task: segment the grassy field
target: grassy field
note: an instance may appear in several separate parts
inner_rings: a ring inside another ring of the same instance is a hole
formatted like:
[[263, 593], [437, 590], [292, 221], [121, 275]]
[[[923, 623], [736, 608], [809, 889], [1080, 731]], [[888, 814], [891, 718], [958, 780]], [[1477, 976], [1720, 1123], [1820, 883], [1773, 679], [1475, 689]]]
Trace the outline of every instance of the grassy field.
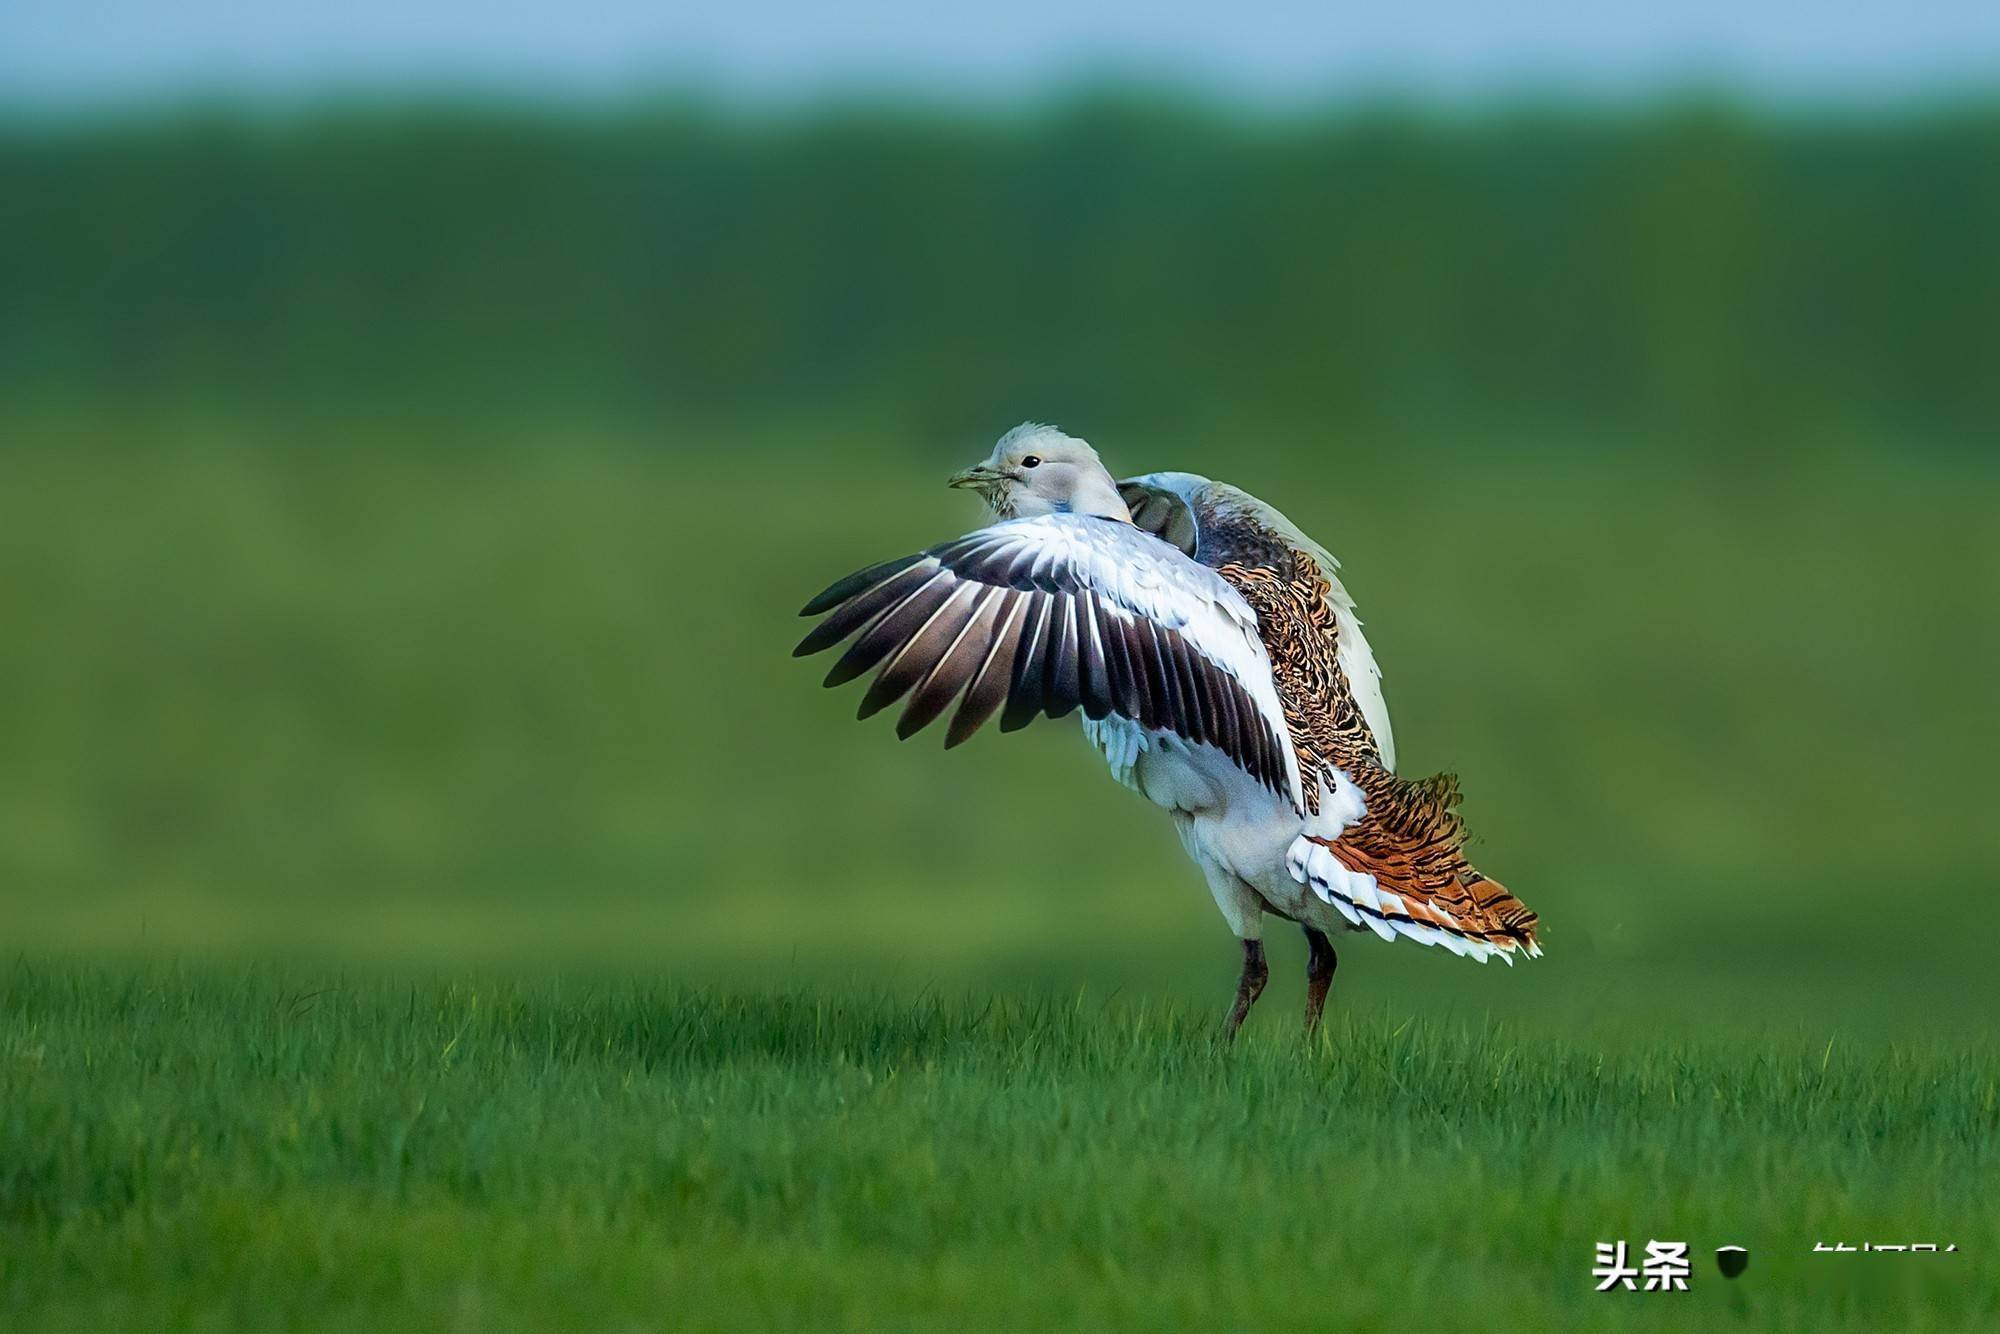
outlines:
[[[1111, 785], [1069, 727], [901, 747], [787, 657], [801, 600], [836, 573], [969, 527], [977, 516], [938, 485], [964, 448], [662, 439], [554, 428], [458, 442], [293, 425], [8, 418], [0, 520], [0, 945], [0, 1329], [1405, 1328], [1758, 1328], [1992, 1328], [2000, 1318], [1995, 1217], [2000, 925], [1973, 905], [2000, 873], [1990, 774], [2000, 577], [1988, 460], [1873, 449], [1757, 461], [1356, 440], [1243, 453], [1228, 476], [1272, 496], [1341, 555], [1382, 661], [1408, 770], [1460, 770], [1479, 861], [1545, 915], [1548, 958], [1508, 971], [1368, 939], [1346, 944], [1325, 1042], [1299, 1046], [1300, 941], [1273, 933], [1274, 986], [1234, 1052], [1210, 1047], [1237, 956], [1159, 815]], [[1696, 1290], [1685, 1297], [1592, 1294], [1593, 1243], [1693, 1242]], [[1153, 468], [1203, 457], [1204, 442], [1102, 443], [1115, 465]], [[1951, 1257], [1813, 1256], [1813, 1241], [1959, 1244]], [[1724, 1285], [1706, 1251], [1750, 1245], [1752, 1272]]]
[[[305, 1330], [1406, 1328], [1417, 1309], [1427, 1329], [1971, 1329], [2000, 1322], [2000, 1233], [1990, 1196], [2000, 1164], [2000, 1104], [1991, 1054], [1926, 1045], [1857, 1053], [1778, 1040], [1746, 1045], [1661, 1036], [1590, 1049], [1499, 1030], [1347, 1015], [1306, 1048], [1289, 1032], [1263, 1031], [1227, 1053], [1212, 1048], [1212, 1013], [1156, 1003], [965, 1002], [779, 988], [744, 994], [620, 982], [428, 981], [282, 969], [13, 967], [0, 978], [0, 1323], [10, 1330], [301, 1328]], [[1697, 1260], [1688, 1294], [1593, 1293], [1593, 1243], [1615, 1237], [1690, 1240]], [[1956, 1241], [1950, 1255], [1812, 1255], [1812, 1241]], [[1725, 1242], [1751, 1247], [1750, 1273], [1725, 1283], [1707, 1253]]]
[[[2000, 1329], [2000, 821], [1994, 818], [2000, 624], [2000, 116], [1978, 91], [1905, 105], [1591, 104], [1239, 106], [1108, 87], [1032, 111], [864, 102], [749, 113], [692, 89], [589, 109], [489, 104], [439, 88], [403, 105], [189, 106], [0, 127], [0, 1334], [700, 1330], [1893, 1330]], [[1191, 467], [1267, 497], [1340, 556], [1383, 670], [1404, 771], [1460, 773], [1476, 863], [1542, 913], [1545, 960], [1484, 968], [1411, 945], [1344, 939], [1328, 1030], [1301, 1044], [1302, 940], [1271, 931], [1272, 988], [1233, 1050], [1212, 1046], [1239, 955], [1161, 814], [1111, 782], [1072, 724], [904, 745], [791, 656], [801, 602], [839, 574], [964, 532], [984, 516], [940, 483], [1027, 414], [1087, 435], [1118, 473]], [[1595, 1295], [1595, 1243], [1690, 1242], [1692, 1293]], [[1814, 1255], [1812, 1243], [1956, 1242], [1951, 1255]], [[1710, 1250], [1750, 1246], [1750, 1273], [1725, 1283]]]

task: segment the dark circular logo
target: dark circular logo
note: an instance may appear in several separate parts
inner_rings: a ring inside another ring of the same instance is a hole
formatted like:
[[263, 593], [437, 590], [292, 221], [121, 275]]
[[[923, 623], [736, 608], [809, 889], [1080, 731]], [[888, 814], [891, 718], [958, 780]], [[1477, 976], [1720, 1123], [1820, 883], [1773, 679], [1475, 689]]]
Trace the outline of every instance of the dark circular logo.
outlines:
[[1726, 1277], [1732, 1279], [1742, 1274], [1747, 1267], [1749, 1259], [1747, 1249], [1740, 1246], [1726, 1246], [1716, 1249], [1716, 1259], [1719, 1270]]

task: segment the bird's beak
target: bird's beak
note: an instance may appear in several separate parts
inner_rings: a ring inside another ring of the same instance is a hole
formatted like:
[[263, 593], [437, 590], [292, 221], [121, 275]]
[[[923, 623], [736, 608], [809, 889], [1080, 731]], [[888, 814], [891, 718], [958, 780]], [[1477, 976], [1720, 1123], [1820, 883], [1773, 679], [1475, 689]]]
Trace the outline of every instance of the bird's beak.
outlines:
[[952, 488], [983, 490], [1004, 480], [1006, 474], [985, 465], [979, 465], [953, 474], [948, 480], [947, 485]]

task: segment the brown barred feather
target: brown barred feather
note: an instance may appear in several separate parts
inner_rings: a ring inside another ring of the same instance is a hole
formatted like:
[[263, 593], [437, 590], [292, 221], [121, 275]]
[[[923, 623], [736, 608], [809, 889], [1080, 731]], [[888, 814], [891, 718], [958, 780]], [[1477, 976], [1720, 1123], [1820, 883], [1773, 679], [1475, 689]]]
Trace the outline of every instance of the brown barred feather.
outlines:
[[1327, 597], [1329, 586], [1314, 562], [1282, 543], [1239, 541], [1236, 553], [1245, 558], [1217, 568], [1255, 609], [1298, 762], [1307, 803], [1316, 813], [1321, 775], [1332, 788], [1331, 770], [1338, 768], [1361, 790], [1366, 802], [1366, 815], [1334, 840], [1317, 840], [1351, 870], [1373, 875], [1379, 887], [1402, 898], [1413, 920], [1508, 949], [1535, 944], [1537, 916], [1498, 882], [1483, 876], [1464, 856], [1465, 829], [1455, 809], [1460, 797], [1456, 777], [1447, 773], [1409, 781], [1387, 769], [1337, 660], [1338, 625]]

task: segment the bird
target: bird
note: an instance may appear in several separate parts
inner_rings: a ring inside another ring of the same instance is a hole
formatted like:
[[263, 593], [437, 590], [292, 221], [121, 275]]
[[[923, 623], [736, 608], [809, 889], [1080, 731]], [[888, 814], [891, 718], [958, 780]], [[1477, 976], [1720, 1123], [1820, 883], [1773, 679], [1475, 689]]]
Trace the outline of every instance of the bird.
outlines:
[[801, 609], [819, 620], [793, 651], [800, 658], [848, 644], [824, 679], [833, 688], [875, 672], [859, 703], [861, 719], [906, 699], [895, 732], [906, 740], [953, 708], [944, 746], [958, 747], [997, 712], [1002, 733], [1082, 710], [1082, 729], [1117, 781], [1164, 809], [1240, 946], [1241, 968], [1221, 1036], [1234, 1039], [1269, 980], [1262, 933], [1266, 917], [1292, 921], [1308, 940], [1304, 1033], [1317, 1032], [1339, 959], [1331, 938], [1345, 931], [1416, 942], [1481, 962], [1541, 956], [1535, 912], [1467, 861], [1457, 779], [1448, 773], [1412, 780], [1400, 776], [1380, 672], [1334, 557], [1273, 507], [1233, 486], [1183, 471], [1114, 479], [1090, 444], [1053, 426], [1028, 421], [1001, 435], [986, 460], [948, 479], [984, 499], [996, 522], [953, 540], [866, 568], [832, 584]]

